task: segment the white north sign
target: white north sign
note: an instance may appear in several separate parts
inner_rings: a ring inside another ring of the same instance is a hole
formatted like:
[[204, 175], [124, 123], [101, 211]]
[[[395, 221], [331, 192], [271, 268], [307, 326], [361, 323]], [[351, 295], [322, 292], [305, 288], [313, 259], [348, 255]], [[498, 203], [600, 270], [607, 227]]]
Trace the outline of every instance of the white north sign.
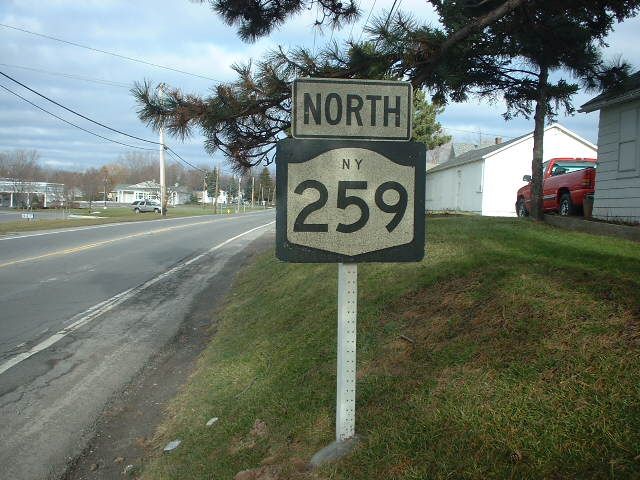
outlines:
[[305, 139], [327, 139], [346, 138], [355, 139], [409, 141], [411, 137], [412, 119], [412, 88], [409, 82], [366, 80], [343, 80], [316, 78], [304, 78], [293, 81], [292, 102], [292, 134], [294, 138]]

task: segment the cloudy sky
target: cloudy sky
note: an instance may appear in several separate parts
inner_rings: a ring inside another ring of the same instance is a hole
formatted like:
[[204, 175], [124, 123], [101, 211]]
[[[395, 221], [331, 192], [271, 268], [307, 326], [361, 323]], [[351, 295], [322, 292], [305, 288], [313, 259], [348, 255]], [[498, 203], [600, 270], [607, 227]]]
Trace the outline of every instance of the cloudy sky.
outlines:
[[[110, 126], [140, 137], [155, 140], [158, 135], [137, 120], [135, 103], [128, 90], [134, 82], [146, 79], [176, 86], [187, 92], [206, 95], [214, 84], [234, 79], [231, 64], [245, 62], [276, 46], [286, 47], [300, 45], [319, 47], [331, 37], [331, 32], [314, 32], [312, 25], [316, 14], [315, 10], [305, 11], [268, 38], [248, 45], [238, 39], [233, 28], [226, 25], [205, 5], [184, 0], [84, 0], [2, 0], [0, 11], [0, 70], [34, 89], [67, 106]], [[19, 149], [37, 149], [46, 164], [77, 170], [106, 163], [133, 149], [104, 141], [56, 120], [0, 88], [0, 151]], [[457, 141], [474, 143], [498, 136], [507, 139], [532, 131], [532, 122], [520, 118], [507, 122], [502, 119], [503, 105], [474, 102], [449, 105], [439, 121]], [[636, 67], [640, 66], [640, 49], [636, 43], [640, 20], [635, 18], [619, 25], [607, 41], [606, 57], [621, 55]], [[104, 136], [139, 146], [149, 146], [107, 131], [73, 116], [2, 77], [0, 84], [57, 115]], [[371, 11], [372, 18], [391, 8], [392, 0], [360, 1], [363, 14], [359, 22], [333, 34], [334, 39], [358, 38]], [[209, 166], [223, 157], [210, 158], [202, 147], [202, 137], [195, 136], [182, 143], [175, 139], [167, 141], [190, 163]], [[560, 122], [592, 142], [597, 139], [597, 113], [558, 117]], [[31, 34], [16, 28], [199, 75], [206, 78], [179, 73]], [[401, 9], [429, 22], [435, 18], [425, 2], [418, 0], [400, 0]], [[578, 107], [594, 95], [581, 93], [574, 98]]]

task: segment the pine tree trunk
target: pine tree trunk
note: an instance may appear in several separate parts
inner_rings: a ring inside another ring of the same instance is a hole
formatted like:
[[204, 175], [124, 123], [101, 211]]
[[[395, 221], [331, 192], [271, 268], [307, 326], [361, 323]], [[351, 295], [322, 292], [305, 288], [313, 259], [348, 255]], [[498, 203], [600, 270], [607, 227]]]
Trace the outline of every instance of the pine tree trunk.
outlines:
[[536, 106], [534, 120], [535, 124], [533, 137], [534, 143], [533, 148], [532, 171], [532, 193], [530, 209], [531, 217], [536, 220], [543, 221], [543, 173], [542, 169], [543, 157], [543, 146], [545, 122], [547, 111], [547, 94], [548, 68], [545, 66], [541, 66], [538, 87], [538, 97], [536, 101]]

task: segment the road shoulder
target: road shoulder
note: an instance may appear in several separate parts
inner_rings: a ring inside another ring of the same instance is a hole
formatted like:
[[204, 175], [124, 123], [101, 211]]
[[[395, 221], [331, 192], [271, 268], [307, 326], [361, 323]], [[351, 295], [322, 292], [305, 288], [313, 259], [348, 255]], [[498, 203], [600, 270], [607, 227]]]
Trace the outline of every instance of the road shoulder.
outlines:
[[201, 352], [208, 344], [216, 329], [216, 313], [225, 303], [225, 295], [230, 291], [235, 274], [239, 268], [252, 262], [256, 255], [274, 246], [273, 232], [267, 232], [255, 240], [243, 251], [235, 255], [215, 277], [209, 279], [205, 288], [195, 297], [181, 326], [176, 334], [141, 370], [134, 379], [110, 400], [95, 424], [93, 436], [80, 456], [70, 461], [62, 479], [66, 480], [118, 478], [125, 472], [132, 475], [140, 468], [147, 453], [148, 443], [162, 419], [169, 401], [174, 398], [189, 377]]

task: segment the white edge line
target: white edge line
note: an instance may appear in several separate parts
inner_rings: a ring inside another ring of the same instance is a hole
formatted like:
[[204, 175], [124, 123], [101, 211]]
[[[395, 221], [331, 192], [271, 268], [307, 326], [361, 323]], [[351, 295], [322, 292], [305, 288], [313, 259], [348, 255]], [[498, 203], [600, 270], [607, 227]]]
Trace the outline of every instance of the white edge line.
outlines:
[[[220, 220], [228, 219], [243, 218], [239, 216], [229, 216], [221, 217], [219, 215], [211, 214], [186, 216], [182, 217], [168, 218], [149, 220], [142, 220], [126, 222], [113, 222], [104, 224], [88, 226], [64, 228], [30, 234], [20, 234], [16, 235], [4, 234], [0, 237], [0, 241], [21, 239], [25, 238], [64, 233], [80, 231], [100, 228], [104, 228], [118, 226], [128, 226], [153, 222], [163, 222], [175, 220], [181, 220], [188, 219], [213, 217], [217, 218], [220, 217]], [[262, 213], [262, 210], [258, 211], [245, 213], [242, 215], [250, 215]]]
[[275, 223], [275, 220], [246, 231], [235, 236], [184, 262], [175, 266], [169, 270], [138, 286], [119, 293], [108, 299], [97, 304], [78, 314], [71, 318], [71, 323], [63, 329], [44, 340], [30, 349], [29, 351], [18, 354], [0, 365], [0, 375], [11, 368], [39, 352], [49, 347], [99, 316], [107, 312], [140, 292], [181, 269], [198, 261], [207, 255], [244, 236], [257, 230], [266, 227]]

